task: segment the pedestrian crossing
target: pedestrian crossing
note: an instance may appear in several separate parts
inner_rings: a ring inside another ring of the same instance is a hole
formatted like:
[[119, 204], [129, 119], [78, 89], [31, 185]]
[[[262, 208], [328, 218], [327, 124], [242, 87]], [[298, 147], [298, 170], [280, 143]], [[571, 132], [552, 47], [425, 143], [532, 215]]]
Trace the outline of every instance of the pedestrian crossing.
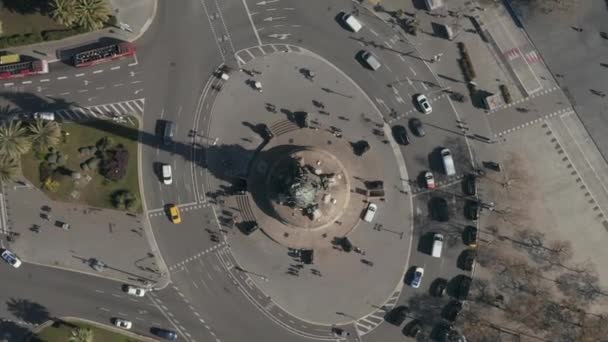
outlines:
[[94, 119], [114, 119], [121, 118], [124, 116], [142, 116], [144, 111], [145, 103], [145, 99], [143, 98], [138, 99], [113, 103], [103, 104], [85, 107], [75, 107], [54, 112], [56, 118], [59, 118], [65, 121], [78, 121]]
[[384, 305], [380, 308], [374, 312], [354, 322], [357, 330], [358, 335], [362, 336], [369, 333], [373, 330], [384, 321], [386, 315], [390, 310], [394, 308], [398, 300], [401, 293], [401, 288], [399, 288], [393, 292], [393, 293]]

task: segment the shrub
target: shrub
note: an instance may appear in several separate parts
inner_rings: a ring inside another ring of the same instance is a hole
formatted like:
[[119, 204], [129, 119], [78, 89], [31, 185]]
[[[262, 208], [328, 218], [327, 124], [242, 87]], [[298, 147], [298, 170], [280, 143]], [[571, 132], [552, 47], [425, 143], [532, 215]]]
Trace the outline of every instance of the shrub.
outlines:
[[123, 178], [126, 174], [129, 156], [128, 151], [122, 147], [119, 147], [110, 153], [109, 152], [109, 157], [103, 162], [101, 170], [102, 175], [108, 179], [113, 180], [119, 180]]
[[46, 180], [52, 176], [54, 170], [50, 164], [46, 162], [41, 162], [39, 168], [39, 180], [44, 183]]
[[113, 27], [117, 27], [118, 23], [116, 16], [112, 15], [111, 14], [108, 18], [107, 22], [106, 20], [106, 25], [109, 26]]
[[78, 151], [81, 155], [85, 156], [90, 154], [90, 151], [88, 147], [80, 147], [79, 149], [78, 147]]
[[100, 159], [96, 157], [91, 157], [93, 158], [90, 158], [85, 162], [89, 169], [95, 169], [98, 167], [101, 160]]
[[88, 31], [80, 27], [75, 28], [60, 30], [50, 30], [44, 31], [41, 35], [42, 39], [46, 41], [50, 41], [63, 39], [72, 36], [83, 33], [88, 32]]
[[102, 137], [96, 144], [96, 146], [98, 150], [103, 152], [104, 151], [108, 150], [113, 144], [114, 143], [112, 139], [108, 137]]
[[27, 45], [36, 43], [42, 41], [43, 39], [40, 32], [32, 32], [34, 33], [20, 34], [4, 37], [0, 37], [0, 48], [5, 48], [13, 46]]
[[60, 185], [58, 181], [55, 180], [51, 177], [47, 177], [43, 183], [43, 188], [51, 192], [57, 192], [59, 188]]
[[137, 207], [137, 200], [131, 192], [127, 190], [119, 190], [114, 192], [111, 196], [111, 200], [114, 207], [120, 209], [125, 209], [130, 210]]
[[49, 153], [45, 158], [48, 163], [56, 163], [58, 158], [57, 154], [55, 153]]
[[90, 169], [86, 162], [84, 162], [80, 164], [80, 168], [84, 171], [89, 171]]

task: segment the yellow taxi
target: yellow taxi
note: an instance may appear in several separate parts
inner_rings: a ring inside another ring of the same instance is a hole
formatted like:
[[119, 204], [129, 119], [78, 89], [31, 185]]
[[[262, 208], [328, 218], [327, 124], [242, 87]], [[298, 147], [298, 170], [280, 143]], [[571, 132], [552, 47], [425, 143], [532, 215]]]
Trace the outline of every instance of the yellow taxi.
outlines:
[[175, 224], [177, 224], [181, 223], [181, 217], [179, 208], [175, 205], [171, 205], [169, 208], [169, 212], [171, 221]]

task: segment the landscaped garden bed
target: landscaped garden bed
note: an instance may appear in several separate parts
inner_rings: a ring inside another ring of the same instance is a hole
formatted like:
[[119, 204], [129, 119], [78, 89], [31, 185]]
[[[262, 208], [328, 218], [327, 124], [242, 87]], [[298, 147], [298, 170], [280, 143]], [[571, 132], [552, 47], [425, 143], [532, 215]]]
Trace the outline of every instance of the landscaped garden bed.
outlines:
[[62, 140], [57, 146], [40, 149], [33, 149], [21, 157], [23, 175], [33, 184], [40, 188], [52, 199], [69, 202], [76, 202], [102, 208], [114, 208], [137, 212], [141, 212], [141, 202], [138, 182], [137, 157], [137, 149], [138, 129], [136, 125], [114, 123], [109, 121], [97, 120], [80, 123], [65, 123], [61, 125]]

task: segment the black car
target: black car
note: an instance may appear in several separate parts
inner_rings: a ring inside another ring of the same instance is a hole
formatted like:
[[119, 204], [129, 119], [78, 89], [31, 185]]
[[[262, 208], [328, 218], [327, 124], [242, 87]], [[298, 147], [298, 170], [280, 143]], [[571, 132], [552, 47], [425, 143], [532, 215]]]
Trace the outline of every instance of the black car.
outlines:
[[469, 292], [472, 280], [470, 277], [462, 275], [457, 288], [456, 290], [455, 297], [459, 300], [466, 300], [467, 297]]
[[430, 294], [435, 297], [441, 297], [445, 294], [448, 283], [447, 279], [441, 278], [437, 278], [431, 285], [430, 290]]
[[399, 326], [405, 321], [406, 317], [409, 312], [408, 308], [404, 306], [397, 306], [387, 313], [385, 319], [388, 322], [394, 325]]
[[265, 124], [261, 124], [257, 127], [260, 135], [264, 140], [268, 141], [272, 139], [274, 135], [272, 132], [272, 130]]
[[421, 332], [422, 330], [422, 325], [420, 321], [421, 320], [415, 319], [405, 325], [402, 331], [405, 336], [416, 338]]
[[454, 322], [458, 316], [461, 311], [462, 311], [463, 305], [461, 302], [457, 301], [452, 301], [443, 309], [442, 313], [442, 317], [451, 322]]
[[159, 328], [152, 328], [151, 330], [152, 334], [167, 340], [173, 341], [177, 340], [178, 336], [176, 332], [167, 329]]
[[467, 200], [465, 204], [464, 211], [465, 209], [465, 217], [470, 220], [477, 220], [479, 216], [480, 206], [479, 202], [477, 201], [471, 200]]
[[476, 183], [476, 176], [473, 174], [466, 174], [463, 180], [463, 192], [467, 195], [471, 196], [475, 196], [477, 192]]
[[437, 220], [435, 221], [445, 222], [449, 221], [449, 210], [447, 201], [443, 198], [439, 197], [432, 197], [429, 203], [430, 205], [431, 215], [432, 219]]
[[301, 249], [300, 255], [301, 261], [305, 264], [309, 264], [309, 265], [314, 263], [314, 250], [310, 249], [303, 249], [302, 251]]
[[407, 132], [406, 128], [400, 125], [396, 125], [392, 127], [392, 132], [395, 139], [398, 144], [404, 145], [408, 145], [410, 142]]
[[354, 154], [358, 156], [362, 156], [365, 153], [370, 150], [371, 147], [370, 146], [368, 142], [364, 140], [361, 140], [354, 143], [352, 143], [353, 151], [354, 149]]
[[457, 262], [459, 268], [460, 268], [467, 271], [472, 271], [473, 266], [476, 256], [476, 251], [473, 249], [465, 249], [460, 255]]
[[466, 226], [463, 233], [463, 241], [465, 245], [472, 247], [476, 247], [477, 245], [478, 232], [476, 227], [472, 226]]
[[422, 137], [426, 135], [422, 121], [417, 118], [412, 118], [409, 122], [410, 129], [414, 135], [419, 136], [417, 137]]
[[353, 246], [349, 239], [346, 237], [344, 237], [340, 239], [340, 244], [342, 248], [345, 252], [350, 252], [353, 250]]

